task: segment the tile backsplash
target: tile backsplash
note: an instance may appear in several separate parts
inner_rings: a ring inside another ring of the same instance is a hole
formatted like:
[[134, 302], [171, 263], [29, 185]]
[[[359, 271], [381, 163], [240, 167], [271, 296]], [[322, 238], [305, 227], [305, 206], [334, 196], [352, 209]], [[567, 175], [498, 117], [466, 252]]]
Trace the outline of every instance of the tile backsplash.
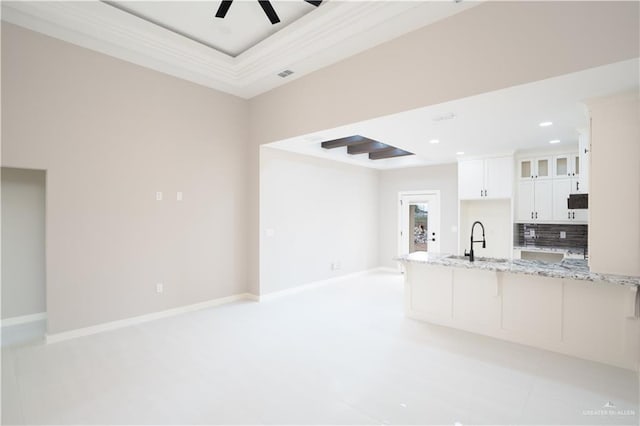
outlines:
[[[587, 248], [588, 234], [588, 225], [560, 224], [515, 224], [516, 228], [514, 234], [515, 240], [515, 246], [557, 247], [565, 248]], [[561, 238], [561, 233], [564, 233], [565, 238]]]

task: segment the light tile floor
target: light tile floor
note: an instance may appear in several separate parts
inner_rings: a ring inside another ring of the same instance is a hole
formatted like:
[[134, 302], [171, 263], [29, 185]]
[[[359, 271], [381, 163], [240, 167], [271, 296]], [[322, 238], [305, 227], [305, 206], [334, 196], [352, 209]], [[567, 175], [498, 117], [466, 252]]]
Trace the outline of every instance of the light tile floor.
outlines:
[[[6, 424], [466, 424], [638, 424], [639, 376], [629, 371], [406, 319], [402, 307], [402, 277], [388, 273], [375, 273], [260, 303], [242, 302], [49, 345], [38, 343], [2, 348], [2, 422]], [[602, 415], [603, 405], [611, 401], [620, 415]]]

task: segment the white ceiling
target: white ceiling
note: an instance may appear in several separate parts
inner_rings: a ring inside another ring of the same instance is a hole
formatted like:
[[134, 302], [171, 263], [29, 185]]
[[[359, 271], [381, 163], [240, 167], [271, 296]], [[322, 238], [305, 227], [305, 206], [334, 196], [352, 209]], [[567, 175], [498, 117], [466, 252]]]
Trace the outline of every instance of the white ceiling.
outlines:
[[[244, 98], [250, 98], [382, 43], [475, 6], [480, 1], [363, 1], [325, 0], [321, 6], [316, 8], [300, 0], [274, 2], [274, 8], [288, 21], [272, 26], [255, 0], [234, 2], [221, 24], [214, 17], [218, 2], [170, 1], [117, 3], [147, 18], [147, 20], [99, 0], [82, 1], [2, 1], [2, 20], [149, 68]], [[284, 79], [276, 75], [287, 68], [295, 73]], [[265, 36], [266, 38], [234, 57], [228, 54], [240, 51]], [[267, 34], [279, 27], [284, 27], [272, 34]], [[202, 40], [196, 41], [180, 33]]]
[[234, 0], [225, 17], [220, 19], [214, 16], [222, 1], [141, 1], [111, 1], [107, 3], [126, 11], [146, 20], [178, 33], [234, 57], [292, 23], [306, 14], [314, 10], [314, 6], [302, 0], [272, 0], [271, 3], [281, 22], [275, 24], [271, 24], [257, 0]]
[[[586, 108], [581, 101], [630, 89], [638, 89], [638, 77], [640, 70], [640, 60], [635, 59], [527, 84], [352, 124], [272, 143], [267, 146], [285, 150], [378, 169], [387, 169], [456, 162], [457, 159], [530, 150], [564, 150], [575, 149], [577, 142], [577, 129], [588, 128], [589, 121]], [[320, 147], [320, 142], [352, 135], [361, 135], [415, 153], [414, 156], [382, 160], [369, 160], [366, 154], [348, 155], [345, 147], [328, 150]], [[548, 127], [540, 127], [539, 122], [550, 121], [554, 124]], [[561, 143], [551, 145], [548, 141], [558, 139]], [[430, 144], [433, 139], [439, 140], [439, 144]], [[439, 120], [454, 115], [452, 119]], [[461, 150], [465, 155], [457, 155]]]

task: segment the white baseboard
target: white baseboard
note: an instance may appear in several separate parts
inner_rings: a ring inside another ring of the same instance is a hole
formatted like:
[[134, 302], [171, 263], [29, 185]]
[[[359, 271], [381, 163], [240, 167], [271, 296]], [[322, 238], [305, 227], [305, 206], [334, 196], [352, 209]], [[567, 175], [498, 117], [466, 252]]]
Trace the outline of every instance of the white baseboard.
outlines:
[[1, 326], [5, 327], [23, 324], [37, 321], [46, 320], [47, 316], [46, 312], [39, 313], [2, 319], [1, 322]]
[[258, 296], [257, 295], [258, 301], [262, 302], [267, 301], [312, 289], [333, 283], [365, 275], [379, 271], [382, 268], [373, 268], [353, 273], [332, 277], [328, 279], [311, 282], [287, 289], [274, 292]]
[[392, 273], [397, 274], [402, 274], [401, 270], [399, 268], [389, 267], [379, 267], [375, 269], [375, 271], [380, 272]]
[[117, 329], [154, 320], [173, 316], [185, 313], [217, 306], [241, 300], [257, 300], [257, 296], [247, 293], [242, 293], [226, 297], [214, 299], [208, 301], [166, 310], [143, 315], [124, 319], [68, 331], [46, 335], [46, 344], [55, 343], [79, 337], [86, 336]]
[[189, 312], [217, 306], [241, 300], [248, 300], [261, 302], [314, 288], [352, 278], [380, 271], [398, 272], [392, 268], [375, 268], [353, 273], [347, 274], [323, 280], [313, 282], [292, 288], [264, 295], [257, 295], [249, 293], [243, 293], [167, 310], [100, 324], [83, 328], [57, 333], [46, 335], [46, 343], [55, 343], [79, 337], [93, 335], [101, 332], [113, 330], [145, 322], [177, 315]]

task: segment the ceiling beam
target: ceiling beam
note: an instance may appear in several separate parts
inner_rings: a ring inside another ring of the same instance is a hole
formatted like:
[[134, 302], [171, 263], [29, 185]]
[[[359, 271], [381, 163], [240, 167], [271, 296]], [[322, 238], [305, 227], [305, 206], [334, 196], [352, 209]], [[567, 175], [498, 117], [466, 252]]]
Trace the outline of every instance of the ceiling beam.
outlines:
[[397, 148], [392, 147], [386, 150], [374, 152], [369, 153], [369, 160], [375, 160], [391, 158], [410, 155], [414, 155], [413, 153]]
[[348, 146], [346, 151], [350, 154], [354, 155], [358, 154], [369, 153], [388, 149], [393, 147], [383, 143], [376, 141], [372, 141], [360, 143], [355, 145]]
[[372, 140], [359, 135], [356, 135], [347, 137], [328, 141], [322, 142], [321, 146], [326, 149], [331, 149], [341, 147], [354, 145], [367, 142], [371, 142]]

